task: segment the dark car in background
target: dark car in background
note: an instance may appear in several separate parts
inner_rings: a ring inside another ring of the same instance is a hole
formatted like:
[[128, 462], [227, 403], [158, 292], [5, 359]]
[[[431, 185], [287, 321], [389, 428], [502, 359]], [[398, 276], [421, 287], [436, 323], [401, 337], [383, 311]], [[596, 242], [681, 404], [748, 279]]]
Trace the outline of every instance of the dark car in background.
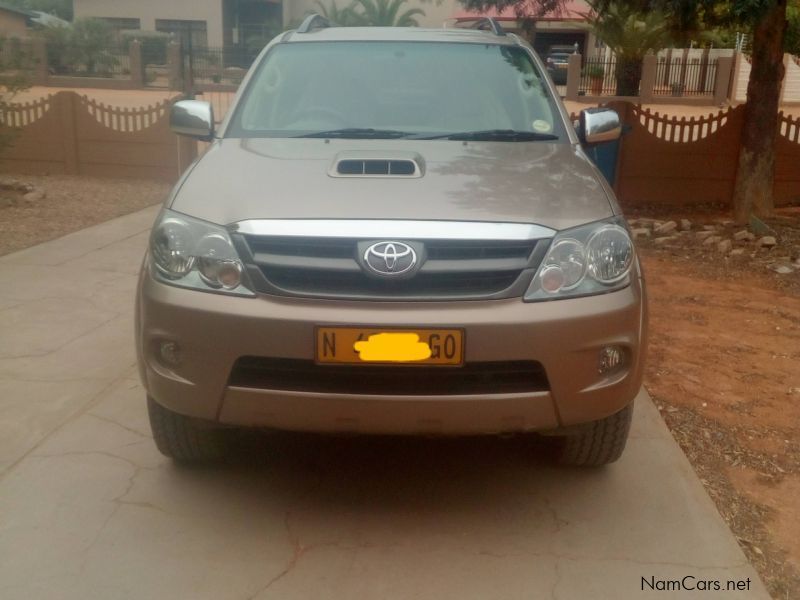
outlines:
[[577, 51], [574, 46], [567, 45], [565, 46], [551, 46], [548, 51], [545, 57], [546, 68], [554, 83], [558, 85], [566, 85], [567, 81], [567, 76], [569, 56]]

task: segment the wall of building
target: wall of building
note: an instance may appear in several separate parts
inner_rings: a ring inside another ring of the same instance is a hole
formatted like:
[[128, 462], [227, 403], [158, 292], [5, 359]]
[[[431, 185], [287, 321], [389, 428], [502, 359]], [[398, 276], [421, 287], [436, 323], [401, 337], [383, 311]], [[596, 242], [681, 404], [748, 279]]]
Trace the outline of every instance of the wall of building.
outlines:
[[782, 100], [784, 104], [793, 103], [800, 103], [800, 56], [794, 56], [786, 55], [785, 58], [786, 69], [785, 78], [783, 86], [783, 93]]
[[[417, 20], [421, 27], [442, 27], [444, 21], [463, 9], [457, 0], [444, 0], [439, 4], [434, 0], [423, 1], [419, 0], [410, 0], [401, 7], [401, 12], [415, 8], [419, 8], [426, 12], [425, 16], [417, 16]], [[315, 0], [284, 0], [284, 24], [288, 25], [302, 19], [308, 12], [320, 12]], [[350, 3], [346, 0], [337, 0], [336, 4], [340, 9]], [[332, 0], [320, 0], [326, 7]]]
[[[781, 103], [793, 105], [800, 104], [800, 57], [784, 54], [784, 63], [786, 70], [784, 80], [782, 84]], [[747, 91], [751, 70], [751, 63], [749, 57], [742, 53], [735, 53], [735, 59], [734, 76], [732, 85], [730, 102], [735, 103], [744, 103], [747, 99]]]
[[14, 12], [0, 9], [0, 35], [12, 37], [26, 37], [28, 34], [28, 30], [25, 16]]
[[155, 30], [155, 19], [166, 19], [206, 21], [209, 46], [223, 46], [223, 29], [222, 0], [74, 0], [74, 10], [75, 18], [92, 17], [129, 18], [137, 18], [141, 20], [141, 28], [145, 30]]

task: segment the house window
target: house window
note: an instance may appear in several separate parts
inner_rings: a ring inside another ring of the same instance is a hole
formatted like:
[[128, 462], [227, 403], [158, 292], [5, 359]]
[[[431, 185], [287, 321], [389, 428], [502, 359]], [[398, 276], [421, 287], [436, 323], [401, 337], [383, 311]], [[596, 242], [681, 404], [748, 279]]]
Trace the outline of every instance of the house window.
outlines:
[[193, 46], [207, 46], [207, 21], [191, 20], [161, 19], [157, 19], [155, 23], [155, 27], [157, 31], [174, 34], [180, 38], [187, 41], [190, 39]]

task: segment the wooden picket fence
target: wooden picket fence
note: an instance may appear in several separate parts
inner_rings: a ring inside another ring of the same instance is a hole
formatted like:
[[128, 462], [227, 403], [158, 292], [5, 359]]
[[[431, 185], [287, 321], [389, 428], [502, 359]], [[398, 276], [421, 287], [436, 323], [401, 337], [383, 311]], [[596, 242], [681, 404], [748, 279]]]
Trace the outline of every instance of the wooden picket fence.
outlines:
[[633, 111], [639, 122], [649, 133], [664, 141], [683, 143], [704, 139], [717, 131], [727, 123], [728, 117], [726, 112], [721, 110], [716, 114], [709, 114], [701, 117], [679, 118], [675, 116], [661, 115], [658, 111], [652, 112], [635, 107]]
[[[104, 177], [134, 177], [174, 182], [197, 155], [198, 144], [192, 140], [174, 135], [169, 128], [170, 101], [139, 108], [123, 108], [107, 106], [73, 92], [60, 92], [40, 100], [10, 106], [0, 116], [0, 127], [14, 130], [13, 146], [0, 155], [0, 171], [35, 174], [80, 174]], [[621, 141], [614, 186], [619, 199], [626, 203], [668, 203], [672, 204], [715, 203], [726, 204], [730, 202], [735, 181], [744, 115], [744, 105], [700, 117], [682, 118], [660, 114], [627, 102], [613, 102], [609, 105], [618, 111], [626, 131]], [[800, 119], [781, 113], [779, 117], [774, 193], [777, 204], [800, 203]]]
[[[676, 204], [715, 203], [725, 205], [731, 202], [738, 165], [738, 158], [744, 118], [744, 105], [700, 117], [689, 118], [664, 115], [628, 102], [613, 102], [608, 105], [619, 113], [625, 132], [621, 141], [617, 161], [614, 188], [619, 199], [625, 204]], [[782, 205], [800, 202], [800, 119], [781, 112], [779, 116], [779, 134], [776, 144], [776, 159], [774, 193], [776, 204]], [[570, 116], [576, 122], [578, 113]]]
[[800, 143], [800, 116], [794, 118], [790, 115], [787, 115], [782, 112], [780, 114], [780, 125], [779, 129], [781, 136], [787, 139], [789, 142]]
[[161, 121], [168, 117], [170, 102], [165, 100], [153, 106], [130, 108], [111, 107], [82, 96], [80, 100], [82, 106], [104, 127], [123, 132], [138, 132], [157, 125]]
[[73, 92], [66, 91], [57, 93], [33, 102], [11, 105], [0, 115], [0, 125], [7, 130], [13, 130], [12, 146], [0, 156], [0, 171], [33, 174], [79, 174], [103, 177], [131, 177], [169, 181], [175, 181], [196, 155], [196, 144], [172, 133], [169, 127], [170, 100], [142, 108], [123, 108], [107, 106]]

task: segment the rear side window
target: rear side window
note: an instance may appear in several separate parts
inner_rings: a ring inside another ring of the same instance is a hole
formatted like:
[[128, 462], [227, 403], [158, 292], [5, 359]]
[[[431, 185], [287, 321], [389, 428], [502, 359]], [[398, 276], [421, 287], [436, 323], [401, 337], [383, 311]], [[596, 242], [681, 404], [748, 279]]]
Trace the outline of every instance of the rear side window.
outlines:
[[369, 128], [425, 134], [501, 129], [547, 133], [565, 137], [557, 108], [537, 67], [524, 48], [503, 45], [430, 42], [295, 42], [276, 45], [262, 61], [239, 103], [227, 133], [227, 137], [287, 137], [340, 128]]

